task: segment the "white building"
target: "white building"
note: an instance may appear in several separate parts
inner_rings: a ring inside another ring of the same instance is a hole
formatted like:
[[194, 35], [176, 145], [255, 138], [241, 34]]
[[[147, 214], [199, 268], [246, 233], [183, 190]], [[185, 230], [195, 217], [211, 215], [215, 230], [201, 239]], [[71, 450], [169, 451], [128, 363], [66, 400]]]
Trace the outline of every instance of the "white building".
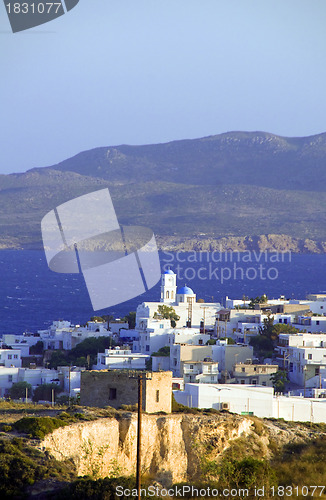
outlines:
[[240, 363], [244, 363], [253, 360], [253, 347], [247, 345], [239, 344], [227, 344], [227, 341], [223, 340], [218, 340], [216, 345], [212, 345], [212, 359], [217, 362], [218, 362], [220, 371], [223, 375], [224, 379], [231, 378], [233, 370], [235, 364]]
[[195, 362], [193, 361], [183, 362], [183, 377], [184, 383], [189, 383], [193, 382], [198, 383], [207, 383], [211, 384], [214, 383], [218, 383], [219, 379], [219, 370], [217, 362], [207, 361], [199, 361]]
[[302, 334], [280, 334], [278, 343], [279, 361], [281, 366], [288, 369], [288, 374], [290, 381], [302, 387], [313, 388], [311, 387], [320, 388], [326, 386], [326, 334], [312, 334], [304, 333]]
[[18, 382], [18, 375], [19, 369], [18, 367], [14, 367], [10, 368], [4, 366], [0, 366], [0, 397], [4, 397], [7, 391], [11, 388], [14, 383]]
[[133, 342], [133, 352], [138, 352], [149, 355], [153, 353], [158, 351], [162, 347], [168, 345], [169, 334], [173, 333], [170, 320], [165, 319], [141, 318], [138, 323], [139, 340]]
[[221, 308], [220, 303], [206, 303], [196, 302], [196, 295], [191, 288], [185, 285], [177, 289], [176, 274], [171, 270], [167, 270], [162, 274], [161, 281], [161, 297], [160, 302], [144, 302], [137, 307], [136, 316], [136, 329], [138, 329], [142, 320], [148, 318], [153, 318], [154, 314], [158, 312], [158, 306], [163, 305], [172, 306], [177, 314], [180, 318], [177, 323], [178, 328], [184, 326], [205, 329], [213, 329], [215, 324], [216, 312]]
[[21, 358], [21, 353], [20, 349], [0, 349], [0, 366], [8, 368], [13, 367], [21, 367], [22, 363]]
[[292, 320], [292, 325], [300, 330], [306, 330], [307, 332], [314, 333], [326, 332], [326, 316], [297, 316]]
[[59, 375], [57, 370], [38, 367], [34, 368], [23, 368], [19, 369], [18, 376], [18, 380], [19, 382], [23, 381], [27, 383], [31, 384], [33, 390], [39, 385], [56, 383], [59, 386], [61, 381]]
[[273, 396], [273, 388], [252, 385], [210, 384], [185, 384], [185, 391], [173, 391], [176, 401], [187, 406], [197, 408], [213, 408], [219, 410], [228, 410], [233, 413], [237, 413], [241, 415], [253, 415], [263, 418], [283, 418], [290, 421], [319, 422], [326, 422], [326, 399], [306, 399], [301, 397]]
[[170, 347], [170, 368], [173, 373], [173, 377], [183, 377], [183, 367], [185, 362], [189, 363], [190, 362], [212, 361], [212, 348], [213, 346], [185, 344], [175, 344]]
[[233, 377], [237, 383], [248, 385], [258, 385], [270, 387], [273, 387], [271, 376], [278, 371], [279, 367], [278, 365], [258, 364], [249, 362], [251, 363], [239, 363], [234, 365], [233, 373]]
[[112, 321], [110, 321], [109, 326], [109, 331], [113, 333], [114, 334], [119, 334], [121, 329], [128, 330], [129, 326], [127, 322], [116, 320]]
[[170, 368], [170, 356], [152, 356], [152, 371], [172, 371]]
[[168, 334], [168, 345], [179, 344], [203, 345], [207, 344], [211, 337], [209, 334], [200, 333], [200, 329], [190, 328], [175, 328], [172, 332]]
[[38, 385], [55, 383], [59, 385], [62, 383], [61, 377], [59, 375], [58, 371], [53, 369], [39, 368], [32, 368], [34, 369], [26, 368], [15, 367], [7, 368], [9, 367], [0, 366], [0, 396], [4, 397], [6, 393], [12, 386], [14, 384], [18, 382], [25, 382], [31, 385], [34, 390]]
[[117, 347], [113, 349], [105, 349], [105, 353], [98, 353], [97, 358], [97, 364], [92, 367], [93, 370], [114, 369], [139, 369], [144, 370], [146, 367], [146, 362], [151, 356], [139, 353], [134, 353], [128, 349], [122, 349]]
[[107, 324], [102, 322], [90, 321], [85, 326], [73, 325], [68, 321], [54, 321], [49, 329], [38, 331], [40, 338], [44, 345], [44, 349], [48, 350], [56, 349], [71, 350], [78, 344], [88, 338], [93, 338], [103, 336], [111, 336], [111, 332], [106, 328]]
[[73, 367], [67, 366], [58, 366], [58, 376], [63, 383], [63, 391], [67, 394], [73, 397], [80, 393], [81, 377], [81, 373], [85, 369], [81, 367], [71, 366]]

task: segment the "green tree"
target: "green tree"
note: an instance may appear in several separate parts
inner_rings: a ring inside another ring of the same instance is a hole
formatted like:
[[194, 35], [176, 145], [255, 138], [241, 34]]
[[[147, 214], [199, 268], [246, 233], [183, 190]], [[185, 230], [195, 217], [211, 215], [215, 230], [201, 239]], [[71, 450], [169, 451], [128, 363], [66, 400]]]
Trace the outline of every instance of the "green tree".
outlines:
[[61, 388], [55, 383], [51, 383], [49, 384], [43, 384], [34, 389], [32, 398], [34, 402], [36, 402], [40, 400], [51, 401], [52, 399], [52, 390], [54, 390], [55, 397], [58, 393], [62, 392], [61, 391]]
[[129, 328], [130, 329], [134, 329], [136, 324], [136, 312], [133, 311], [131, 312], [123, 318], [122, 319], [126, 322], [128, 322]]
[[89, 363], [90, 367], [97, 362], [97, 356], [98, 352], [103, 352], [108, 348], [116, 346], [116, 342], [112, 338], [108, 336], [101, 336], [99, 337], [87, 338], [82, 342], [78, 344], [69, 352], [68, 357], [69, 361], [74, 365], [79, 366], [85, 366], [85, 359], [88, 366], [88, 355], [90, 361]]
[[8, 395], [9, 395], [11, 399], [15, 399], [24, 398], [26, 397], [26, 388], [27, 390], [29, 398], [31, 395], [32, 388], [31, 384], [28, 383], [24, 381], [20, 382], [14, 383], [10, 389], [9, 388]]
[[263, 485], [267, 486], [275, 481], [275, 478], [272, 470], [267, 460], [261, 460], [248, 456], [241, 460], [231, 459], [222, 459], [219, 469], [219, 484], [220, 488], [226, 487], [239, 489], [240, 488], [248, 488], [251, 492], [256, 485], [264, 486]]
[[92, 322], [104, 323], [105, 321], [103, 317], [99, 316], [92, 316], [91, 319]]
[[256, 304], [265, 304], [268, 302], [268, 298], [266, 294], [264, 294], [260, 296], [255, 296], [257, 297], [253, 298], [250, 299], [249, 308], [254, 309]]
[[43, 341], [39, 340], [35, 345], [30, 346], [30, 354], [33, 355], [41, 355], [43, 354], [44, 346]]
[[170, 319], [171, 325], [174, 328], [176, 325], [176, 323], [180, 318], [176, 313], [173, 307], [171, 306], [163, 305], [159, 305], [158, 307], [158, 311], [154, 313], [154, 318]]
[[281, 392], [283, 393], [285, 389], [285, 385], [288, 380], [286, 371], [282, 370], [278, 370], [278, 371], [270, 376], [275, 392]]
[[263, 326], [259, 328], [259, 333], [256, 337], [251, 338], [250, 343], [261, 355], [269, 357], [273, 355], [274, 347], [278, 340], [279, 333], [298, 333], [299, 330], [291, 325], [283, 324], [274, 324], [274, 317], [270, 315], [268, 318], [264, 319]]
[[68, 358], [68, 354], [69, 354], [67, 351], [55, 350], [51, 352], [51, 357], [49, 361], [49, 368], [52, 368], [57, 369], [58, 366], [65, 366], [69, 364]]
[[163, 346], [165, 347], [161, 347], [157, 352], [152, 353], [152, 356], [160, 356], [169, 357], [170, 355], [170, 347], [168, 346]]
[[295, 334], [299, 332], [299, 329], [295, 328], [294, 326], [287, 324], [282, 324], [278, 323], [278, 324], [273, 325], [272, 331], [273, 329], [273, 335], [277, 337], [281, 333], [288, 333]]

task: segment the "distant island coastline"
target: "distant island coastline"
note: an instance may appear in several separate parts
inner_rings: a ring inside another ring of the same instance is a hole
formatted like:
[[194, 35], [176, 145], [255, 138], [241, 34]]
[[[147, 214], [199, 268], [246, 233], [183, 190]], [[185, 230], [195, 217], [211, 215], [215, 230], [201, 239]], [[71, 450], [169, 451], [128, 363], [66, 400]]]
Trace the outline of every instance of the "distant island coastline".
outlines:
[[[304, 239], [296, 238], [286, 235], [268, 234], [269, 235], [235, 237], [237, 236], [228, 236], [214, 239], [202, 237], [195, 238], [189, 237], [167, 236], [169, 237], [156, 236], [157, 246], [160, 251], [179, 252], [188, 252], [192, 251], [199, 252], [246, 252], [250, 251], [261, 252], [289, 252], [299, 254], [326, 254], [326, 241], [317, 241], [309, 239]], [[20, 245], [19, 240], [3, 239], [0, 238], [0, 250], [43, 250], [42, 244], [28, 243], [25, 245]], [[95, 249], [87, 245], [83, 247], [91, 252]]]

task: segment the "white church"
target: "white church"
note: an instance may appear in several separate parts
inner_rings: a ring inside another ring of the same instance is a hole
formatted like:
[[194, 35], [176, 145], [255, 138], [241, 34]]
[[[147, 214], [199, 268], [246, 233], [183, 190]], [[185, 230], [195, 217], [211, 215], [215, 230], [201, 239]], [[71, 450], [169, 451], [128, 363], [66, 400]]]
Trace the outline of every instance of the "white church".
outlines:
[[[170, 268], [161, 275], [161, 297], [159, 302], [143, 302], [137, 307], [136, 316], [136, 325], [135, 329], [139, 332], [139, 341], [134, 343], [134, 351], [150, 354], [160, 348], [171, 343], [171, 338], [177, 335], [180, 339], [185, 338], [185, 342], [190, 336], [194, 336], [194, 342], [199, 341], [208, 330], [213, 330], [216, 322], [216, 314], [221, 308], [220, 303], [208, 303], [196, 301], [196, 295], [192, 289], [185, 285], [177, 289], [177, 276]], [[158, 315], [158, 307], [162, 305], [172, 306], [179, 318], [175, 328], [172, 328], [169, 319], [161, 319]]]

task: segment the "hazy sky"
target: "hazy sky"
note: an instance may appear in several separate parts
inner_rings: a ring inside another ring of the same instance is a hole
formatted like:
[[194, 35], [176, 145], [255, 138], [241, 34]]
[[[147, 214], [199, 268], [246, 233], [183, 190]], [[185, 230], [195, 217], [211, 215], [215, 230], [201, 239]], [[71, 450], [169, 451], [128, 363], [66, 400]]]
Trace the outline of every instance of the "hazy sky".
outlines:
[[4, 5], [0, 4], [1, 124], [1, 173], [24, 171], [33, 167], [52, 165], [81, 151], [95, 147], [123, 144], [144, 144], [199, 137], [235, 130], [261, 130], [287, 136], [306, 136], [326, 131], [326, 0], [80, 0], [79, 4], [67, 14], [43, 26], [15, 34], [11, 32]]

